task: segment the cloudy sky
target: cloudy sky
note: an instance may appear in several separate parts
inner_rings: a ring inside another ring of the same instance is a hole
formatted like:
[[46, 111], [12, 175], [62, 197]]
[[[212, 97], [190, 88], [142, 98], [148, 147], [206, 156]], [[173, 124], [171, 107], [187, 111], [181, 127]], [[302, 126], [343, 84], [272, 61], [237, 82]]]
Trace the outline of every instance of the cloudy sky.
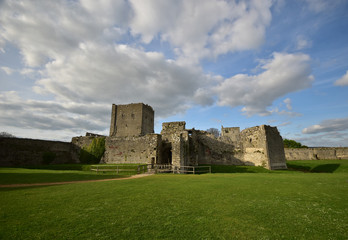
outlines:
[[256, 0], [252, 1], [192, 0], [38, 0], [32, 1], [0, 0], [0, 130], [21, 137], [69, 141], [73, 136], [84, 135], [86, 131], [107, 135], [109, 129], [111, 105], [143, 102], [153, 106], [156, 115], [155, 132], [160, 133], [162, 122], [185, 120], [187, 128], [203, 129], [238, 126], [244, 128], [265, 124], [278, 127], [282, 137], [293, 139], [310, 146], [348, 146], [348, 0]]

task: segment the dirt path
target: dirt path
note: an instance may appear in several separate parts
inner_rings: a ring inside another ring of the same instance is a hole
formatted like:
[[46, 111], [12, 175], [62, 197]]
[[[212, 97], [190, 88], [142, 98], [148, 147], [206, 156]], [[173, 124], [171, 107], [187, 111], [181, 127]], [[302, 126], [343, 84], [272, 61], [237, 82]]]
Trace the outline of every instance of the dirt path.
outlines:
[[5, 188], [22, 187], [41, 186], [61, 185], [66, 184], [77, 183], [96, 182], [114, 181], [117, 180], [126, 180], [131, 179], [140, 178], [152, 175], [154, 174], [136, 174], [138, 175], [133, 175], [129, 177], [123, 178], [108, 179], [92, 180], [74, 181], [59, 182], [41, 183], [23, 184], [12, 184], [0, 185], [0, 188]]

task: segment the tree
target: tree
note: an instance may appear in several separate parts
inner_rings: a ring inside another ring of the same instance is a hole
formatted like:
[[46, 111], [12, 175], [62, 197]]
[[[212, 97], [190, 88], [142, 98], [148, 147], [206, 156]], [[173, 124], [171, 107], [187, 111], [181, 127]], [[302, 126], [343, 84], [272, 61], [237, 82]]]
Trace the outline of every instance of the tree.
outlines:
[[213, 134], [217, 139], [220, 135], [220, 131], [216, 128], [210, 128], [206, 130], [207, 132]]
[[5, 132], [0, 132], [0, 138], [15, 138], [15, 136], [9, 133]]
[[284, 148], [309, 148], [306, 146], [301, 144], [301, 143], [294, 141], [296, 140], [285, 139], [283, 140], [284, 146]]

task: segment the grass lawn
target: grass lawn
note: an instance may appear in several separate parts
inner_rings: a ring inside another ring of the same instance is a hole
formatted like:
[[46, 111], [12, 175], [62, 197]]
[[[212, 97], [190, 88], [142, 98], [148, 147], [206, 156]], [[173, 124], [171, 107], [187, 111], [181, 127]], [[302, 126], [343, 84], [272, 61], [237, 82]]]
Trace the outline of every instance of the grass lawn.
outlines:
[[348, 160], [311, 160], [303, 161], [305, 160], [301, 160], [299, 161], [289, 161], [288, 160], [287, 165], [290, 170], [297, 170], [305, 172], [316, 172], [321, 173], [319, 172], [336, 173], [348, 173]]
[[[133, 168], [135, 170], [137, 165], [127, 165], [121, 168], [128, 168], [131, 170], [128, 172], [121, 172], [115, 176], [115, 172], [98, 173], [90, 171], [92, 165], [82, 164], [63, 164], [61, 165], [50, 165], [32, 166], [20, 168], [0, 168], [0, 184], [9, 184], [32, 183], [61, 182], [68, 181], [96, 180], [101, 179], [119, 178], [123, 178], [128, 176], [134, 174]], [[109, 164], [104, 168], [109, 168], [114, 165]], [[105, 166], [100, 164], [99, 166]]]
[[[293, 171], [278, 171], [258, 172], [254, 168], [243, 173], [219, 173], [196, 175], [184, 175], [162, 174], [142, 178], [119, 181], [74, 184], [54, 186], [0, 189], [0, 239], [348, 239], [348, 172], [344, 170], [348, 160], [340, 160], [339, 165], [332, 173], [317, 173]], [[314, 164], [321, 164], [316, 161], [310, 161]], [[289, 164], [296, 164], [292, 160]]]

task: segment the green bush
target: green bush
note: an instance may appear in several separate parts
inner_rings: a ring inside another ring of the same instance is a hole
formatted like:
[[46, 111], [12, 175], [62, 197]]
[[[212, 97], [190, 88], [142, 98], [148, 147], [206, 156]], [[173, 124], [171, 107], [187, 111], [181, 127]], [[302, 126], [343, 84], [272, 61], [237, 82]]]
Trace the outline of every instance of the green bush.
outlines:
[[283, 140], [284, 148], [308, 148], [307, 146], [303, 145], [300, 143], [293, 140], [287, 139], [285, 139]]
[[99, 163], [105, 151], [105, 137], [101, 137], [103, 138], [94, 138], [91, 144], [82, 148], [79, 157], [80, 163], [88, 164], [92, 164]]

